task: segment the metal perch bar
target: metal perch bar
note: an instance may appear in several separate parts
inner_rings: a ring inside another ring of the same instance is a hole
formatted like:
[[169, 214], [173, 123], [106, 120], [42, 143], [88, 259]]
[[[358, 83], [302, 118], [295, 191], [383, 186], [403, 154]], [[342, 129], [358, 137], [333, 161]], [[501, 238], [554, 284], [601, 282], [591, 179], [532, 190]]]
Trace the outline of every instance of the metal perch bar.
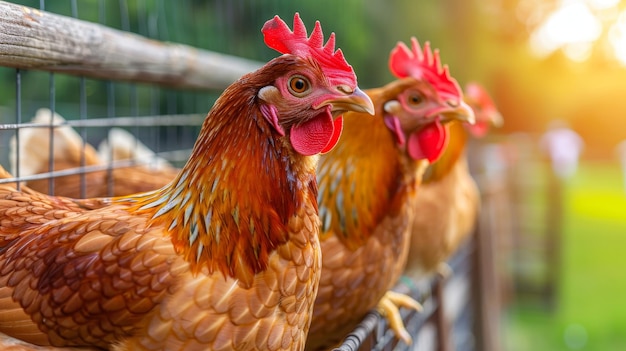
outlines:
[[370, 311], [364, 318], [350, 334], [348, 334], [343, 343], [332, 351], [353, 351], [357, 350], [362, 345], [364, 341], [374, 330], [380, 321], [381, 317], [379, 313], [375, 311]]
[[223, 89], [243, 75], [259, 68], [262, 64], [258, 62], [237, 57], [198, 49], [180, 44], [159, 42], [134, 34], [117, 30], [101, 25], [46, 12], [23, 6], [0, 1], [0, 66], [49, 71], [85, 76], [90, 78], [150, 83], [179, 88], [200, 89]]
[[117, 168], [132, 167], [134, 166], [148, 164], [148, 161], [130, 160], [124, 160], [120, 161], [115, 161], [102, 165], [84, 166], [76, 168], [69, 168], [61, 170], [42, 173], [38, 173], [34, 175], [8, 178], [4, 178], [0, 179], [0, 184], [12, 183], [18, 181], [28, 181], [46, 179], [79, 174], [86, 174], [92, 172], [102, 171]]

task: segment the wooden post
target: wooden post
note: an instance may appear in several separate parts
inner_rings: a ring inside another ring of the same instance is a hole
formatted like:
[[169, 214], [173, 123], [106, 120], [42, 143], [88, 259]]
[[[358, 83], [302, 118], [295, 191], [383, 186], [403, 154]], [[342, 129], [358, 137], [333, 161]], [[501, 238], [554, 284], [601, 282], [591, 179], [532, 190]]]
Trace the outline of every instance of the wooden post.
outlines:
[[487, 351], [497, 351], [501, 349], [500, 330], [500, 313], [501, 307], [498, 278], [495, 271], [495, 251], [494, 226], [491, 222], [497, 218], [498, 214], [497, 202], [492, 200], [494, 196], [494, 192], [498, 191], [497, 186], [483, 187], [483, 192], [481, 214], [477, 222], [473, 237], [475, 243], [474, 260], [474, 285], [475, 315], [476, 323], [475, 328], [476, 350]]
[[450, 332], [450, 324], [446, 318], [444, 304], [445, 299], [444, 288], [445, 278], [438, 278], [433, 287], [433, 294], [437, 302], [437, 306], [434, 312], [434, 320], [436, 328], [437, 351], [450, 351], [454, 349], [451, 347]]
[[560, 286], [561, 268], [562, 233], [564, 184], [562, 179], [557, 176], [547, 164], [548, 177], [546, 194], [547, 198], [546, 231], [544, 239], [545, 278], [542, 291], [543, 300], [546, 306], [551, 311], [556, 310], [558, 297], [558, 287]]

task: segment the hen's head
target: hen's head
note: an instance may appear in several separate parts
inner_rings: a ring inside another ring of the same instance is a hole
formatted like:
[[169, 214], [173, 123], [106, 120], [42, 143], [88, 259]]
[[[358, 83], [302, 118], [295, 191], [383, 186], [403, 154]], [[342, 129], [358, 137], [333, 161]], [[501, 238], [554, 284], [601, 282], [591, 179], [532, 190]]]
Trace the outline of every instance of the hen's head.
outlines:
[[445, 147], [449, 136], [446, 128], [443, 124], [448, 121], [455, 119], [474, 123], [474, 117], [473, 111], [463, 100], [463, 94], [456, 80], [450, 76], [447, 66], [442, 66], [440, 60], [438, 51], [431, 51], [429, 43], [425, 43], [423, 52], [416, 39], [411, 38], [412, 46], [411, 50], [401, 42], [392, 50], [389, 63], [391, 71], [395, 76], [402, 79], [391, 84], [397, 84], [398, 94], [384, 104], [385, 120], [386, 125], [394, 134], [399, 145], [405, 146], [410, 157], [416, 160], [421, 159], [426, 159], [431, 163], [438, 159]]
[[340, 114], [347, 111], [374, 113], [373, 105], [369, 97], [358, 88], [356, 76], [352, 68], [346, 61], [340, 49], [335, 51], [335, 37], [333, 32], [325, 45], [320, 23], [317, 22], [309, 38], [306, 29], [297, 12], [294, 18], [294, 27], [293, 31], [277, 16], [266, 22], [262, 29], [266, 44], [284, 55], [269, 62], [263, 69], [274, 73], [276, 77], [272, 83], [260, 89], [257, 97], [263, 101], [260, 112], [278, 134], [288, 136], [294, 150], [303, 155], [311, 155], [329, 151], [337, 142], [342, 130], [343, 122]]
[[500, 113], [497, 109], [493, 101], [485, 89], [477, 83], [472, 82], [467, 84], [465, 88], [465, 101], [473, 110], [476, 117], [476, 124], [466, 126], [470, 133], [476, 137], [481, 137], [485, 136], [491, 126], [500, 127], [503, 123], [503, 119]]

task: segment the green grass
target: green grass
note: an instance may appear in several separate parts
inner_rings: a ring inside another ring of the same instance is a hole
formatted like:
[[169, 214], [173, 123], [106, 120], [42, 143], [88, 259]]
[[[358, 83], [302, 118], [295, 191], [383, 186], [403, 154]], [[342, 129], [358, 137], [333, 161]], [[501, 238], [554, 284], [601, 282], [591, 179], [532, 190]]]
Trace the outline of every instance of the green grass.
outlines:
[[538, 305], [514, 303], [506, 314], [504, 339], [507, 351], [551, 350], [586, 350], [591, 351], [626, 350], [626, 194], [623, 189], [620, 170], [617, 165], [598, 163], [584, 163], [575, 178], [569, 182], [565, 196], [565, 203], [562, 263], [563, 267], [559, 291], [557, 308], [551, 312], [541, 309]]

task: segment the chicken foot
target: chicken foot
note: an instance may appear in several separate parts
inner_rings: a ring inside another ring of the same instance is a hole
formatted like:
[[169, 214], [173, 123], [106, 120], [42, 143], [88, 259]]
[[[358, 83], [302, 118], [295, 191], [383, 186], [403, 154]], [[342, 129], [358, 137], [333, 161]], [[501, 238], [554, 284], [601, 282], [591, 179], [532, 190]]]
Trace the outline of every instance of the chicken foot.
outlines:
[[396, 337], [404, 342], [409, 346], [412, 342], [412, 338], [404, 326], [404, 324], [400, 315], [398, 307], [402, 307], [412, 309], [418, 312], [422, 311], [423, 308], [421, 304], [409, 296], [392, 291], [387, 291], [378, 303], [377, 308], [378, 312], [387, 319], [390, 328], [394, 333]]

